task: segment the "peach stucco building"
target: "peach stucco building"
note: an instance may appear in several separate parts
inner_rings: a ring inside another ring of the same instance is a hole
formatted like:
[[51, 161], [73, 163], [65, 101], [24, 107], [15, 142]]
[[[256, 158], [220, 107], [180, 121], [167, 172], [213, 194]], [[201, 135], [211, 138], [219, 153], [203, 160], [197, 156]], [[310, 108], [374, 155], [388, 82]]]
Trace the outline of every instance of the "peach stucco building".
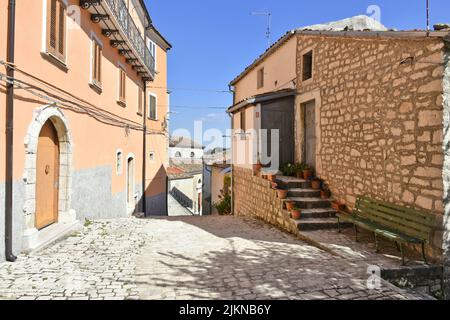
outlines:
[[[167, 89], [167, 51], [172, 47], [155, 28], [143, 0], [104, 0], [100, 1], [50, 0], [16, 1], [14, 45], [14, 65], [8, 64], [8, 34], [8, 0], [0, 0], [0, 130], [1, 134], [0, 153], [0, 261], [4, 258], [5, 237], [12, 236], [13, 254], [32, 250], [73, 229], [78, 223], [88, 219], [127, 217], [136, 212], [144, 212], [148, 215], [165, 215], [167, 210], [168, 121], [169, 95]], [[14, 84], [13, 119], [11, 123], [7, 83]], [[11, 209], [7, 207], [10, 186], [13, 191], [11, 231], [8, 235], [8, 219]], [[7, 144], [6, 126], [13, 127], [13, 144]], [[7, 70], [14, 71], [13, 78], [6, 78]], [[12, 167], [7, 164], [12, 150]], [[12, 179], [8, 180], [8, 174], [12, 169]]]

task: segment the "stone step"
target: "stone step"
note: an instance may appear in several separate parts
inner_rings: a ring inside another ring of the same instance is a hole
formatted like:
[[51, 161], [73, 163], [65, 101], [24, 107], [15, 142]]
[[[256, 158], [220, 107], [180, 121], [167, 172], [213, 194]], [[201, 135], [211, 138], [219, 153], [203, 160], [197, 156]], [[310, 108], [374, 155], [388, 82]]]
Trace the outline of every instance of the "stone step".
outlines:
[[300, 179], [293, 177], [281, 176], [277, 176], [276, 180], [279, 185], [285, 187], [289, 189], [296, 188], [304, 188], [306, 189], [311, 188], [311, 182], [306, 180]]
[[307, 189], [299, 188], [291, 188], [293, 189], [288, 189], [288, 197], [310, 197], [308, 198], [315, 197], [320, 197], [320, 190]]
[[331, 200], [329, 199], [323, 199], [315, 197], [289, 197], [284, 201], [292, 201], [296, 202], [296, 206], [301, 209], [307, 209], [326, 208], [330, 208], [331, 204]]
[[304, 218], [319, 218], [317, 219], [324, 218], [334, 218], [336, 215], [337, 211], [331, 208], [320, 208], [316, 209], [308, 209], [302, 210], [301, 215]]
[[[324, 230], [334, 229], [338, 230], [338, 226], [337, 219], [335, 218], [302, 218], [299, 220], [293, 220], [296, 222], [298, 230], [301, 231]], [[341, 223], [341, 228], [345, 228], [353, 226], [349, 223], [343, 222], [345, 223]]]

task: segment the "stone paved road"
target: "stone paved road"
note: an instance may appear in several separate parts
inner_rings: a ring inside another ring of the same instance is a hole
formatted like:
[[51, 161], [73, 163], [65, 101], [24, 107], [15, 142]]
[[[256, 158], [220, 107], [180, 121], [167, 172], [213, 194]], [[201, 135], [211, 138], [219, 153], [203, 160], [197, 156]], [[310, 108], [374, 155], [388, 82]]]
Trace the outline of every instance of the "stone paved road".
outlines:
[[35, 254], [20, 257], [16, 263], [0, 263], [0, 298], [7, 299], [227, 299], [421, 299], [425, 297], [405, 292], [384, 282], [380, 290], [366, 290], [366, 265], [362, 262], [352, 262], [331, 255], [257, 221], [231, 217], [174, 217], [144, 220], [134, 219], [96, 222], [71, 237]]

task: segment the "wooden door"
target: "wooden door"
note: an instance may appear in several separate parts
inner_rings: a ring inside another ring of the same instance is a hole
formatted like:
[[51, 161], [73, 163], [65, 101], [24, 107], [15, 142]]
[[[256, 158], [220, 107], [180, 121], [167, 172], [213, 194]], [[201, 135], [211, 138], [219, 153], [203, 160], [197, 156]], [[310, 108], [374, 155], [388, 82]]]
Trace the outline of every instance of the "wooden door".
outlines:
[[262, 114], [261, 123], [261, 128], [268, 130], [267, 135], [267, 143], [262, 145], [262, 152], [273, 157], [272, 152], [276, 150], [272, 143], [271, 130], [279, 130], [279, 140], [278, 144], [279, 158], [279, 165], [283, 165], [285, 163], [294, 163], [294, 152], [295, 148], [294, 143], [294, 99], [290, 97], [262, 104], [261, 109]]
[[317, 166], [316, 165], [316, 122], [315, 105], [315, 101], [306, 103], [304, 106], [305, 110], [305, 159], [307, 164], [313, 167]]
[[44, 125], [41, 130], [38, 141], [38, 146], [36, 168], [36, 212], [35, 225], [38, 230], [42, 229], [58, 221], [58, 206], [59, 184], [59, 143], [56, 130], [49, 119]]

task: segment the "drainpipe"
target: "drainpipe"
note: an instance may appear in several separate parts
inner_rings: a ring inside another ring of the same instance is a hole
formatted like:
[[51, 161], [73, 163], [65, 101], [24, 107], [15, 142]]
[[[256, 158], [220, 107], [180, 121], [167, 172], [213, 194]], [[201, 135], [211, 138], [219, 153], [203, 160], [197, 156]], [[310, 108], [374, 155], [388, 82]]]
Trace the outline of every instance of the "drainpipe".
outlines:
[[148, 216], [147, 215], [146, 204], [146, 173], [147, 153], [147, 149], [146, 145], [147, 141], [147, 83], [144, 79], [143, 83], [144, 87], [143, 112], [143, 146], [142, 179], [142, 202], [144, 217]]
[[[231, 214], [233, 215], [235, 214], [234, 207], [234, 163], [233, 165], [234, 157], [234, 150], [233, 146], [234, 142], [233, 118], [233, 114], [229, 113], [227, 114], [230, 118], [231, 138], [230, 136], [231, 142], [231, 151], [230, 149], [231, 157]], [[233, 96], [233, 106], [236, 102], [236, 92], [234, 87], [230, 84], [229, 85], [229, 91], [232, 92]]]
[[[6, 157], [5, 162], [6, 166], [5, 167], [5, 257], [7, 261], [12, 262], [16, 261], [16, 257], [13, 253], [13, 245], [12, 241], [13, 233], [13, 140], [14, 100], [14, 84], [7, 82], [6, 103], [6, 117], [5, 148], [6, 146], [5, 155]], [[8, 7], [8, 31], [7, 48], [7, 62], [14, 64], [15, 32], [15, 12], [16, 4], [15, 0], [9, 0]], [[7, 64], [7, 75], [10, 79], [14, 79], [14, 69]]]

